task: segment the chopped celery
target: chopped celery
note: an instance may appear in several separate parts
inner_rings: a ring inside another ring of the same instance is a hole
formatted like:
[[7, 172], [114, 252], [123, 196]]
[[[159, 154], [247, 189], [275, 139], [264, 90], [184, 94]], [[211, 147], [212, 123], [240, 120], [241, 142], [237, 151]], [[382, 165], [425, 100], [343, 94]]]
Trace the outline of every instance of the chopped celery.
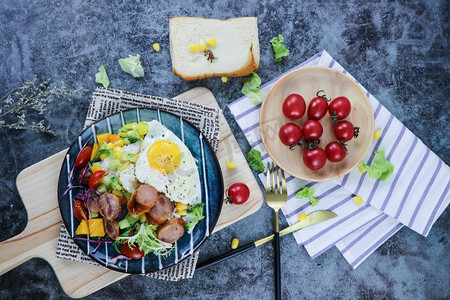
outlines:
[[127, 151], [124, 151], [122, 155], [122, 160], [125, 161], [129, 161], [135, 163], [137, 160], [137, 156], [138, 158], [137, 154], [132, 153]]
[[149, 127], [147, 122], [142, 121], [138, 123], [136, 127], [137, 131], [138, 131], [139, 135], [143, 136], [147, 134], [148, 132]]
[[129, 191], [123, 190], [122, 189], [122, 193], [124, 197], [128, 200], [131, 198], [131, 193], [127, 192]]
[[120, 160], [116, 158], [112, 159], [111, 159], [109, 163], [109, 166], [112, 168], [118, 168], [120, 165]]
[[91, 212], [91, 218], [95, 218], [99, 217], [99, 213], [97, 212]]
[[140, 223], [144, 223], [147, 219], [145, 214], [141, 214], [139, 219]]
[[134, 224], [138, 221], [140, 217], [137, 215], [133, 215], [135, 214], [128, 213], [125, 219], [127, 219], [130, 225], [130, 226]]
[[105, 186], [109, 186], [110, 185], [111, 177], [110, 175], [105, 175], [102, 180], [102, 182]]
[[104, 184], [102, 183], [98, 185], [97, 190], [98, 192], [102, 194], [106, 192], [107, 192], [107, 186]]
[[121, 191], [116, 189], [113, 189], [112, 192], [112, 194], [117, 195], [115, 196], [123, 197], [123, 195]]
[[131, 226], [128, 220], [126, 218], [124, 219], [120, 221], [119, 221], [118, 225], [119, 223], [119, 228], [122, 229], [123, 229], [127, 228]]

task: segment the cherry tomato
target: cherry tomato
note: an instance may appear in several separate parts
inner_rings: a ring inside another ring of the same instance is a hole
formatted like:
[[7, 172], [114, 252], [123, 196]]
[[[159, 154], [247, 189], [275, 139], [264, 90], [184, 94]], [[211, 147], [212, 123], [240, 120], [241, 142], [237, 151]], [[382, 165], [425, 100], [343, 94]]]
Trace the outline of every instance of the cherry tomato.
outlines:
[[126, 244], [121, 244], [119, 250], [120, 248], [120, 252], [127, 257], [133, 259], [138, 259], [142, 258], [145, 254], [144, 252], [139, 249], [139, 247], [135, 246], [131, 249], [127, 242]]
[[326, 161], [326, 151], [319, 147], [315, 148], [306, 150], [303, 155], [303, 160], [305, 164], [308, 168], [312, 170], [316, 170], [320, 169], [325, 165]]
[[303, 135], [302, 130], [299, 126], [293, 123], [287, 123], [280, 128], [279, 133], [279, 137], [281, 141], [284, 145], [291, 146], [297, 144], [301, 139]]
[[88, 221], [88, 212], [84, 202], [80, 200], [76, 200], [73, 205], [73, 211], [75, 216], [77, 220], [81, 222], [83, 220]]
[[228, 202], [230, 201], [234, 204], [240, 205], [241, 204], [245, 203], [248, 199], [250, 195], [250, 191], [247, 185], [243, 183], [233, 183], [229, 188], [227, 192], [227, 196]]
[[90, 159], [92, 151], [92, 150], [91, 146], [86, 146], [86, 147], [82, 149], [78, 155], [76, 160], [75, 163], [75, 167], [80, 168], [81, 168], [85, 167], [88, 163]]
[[91, 177], [89, 181], [89, 188], [94, 189], [99, 185], [105, 173], [105, 171], [101, 170], [97, 171], [91, 176]]
[[309, 104], [308, 109], [308, 119], [313, 120], [319, 120], [323, 118], [328, 110], [328, 102], [324, 99], [320, 97], [314, 97]]
[[347, 152], [344, 145], [336, 141], [329, 142], [325, 149], [327, 159], [333, 162], [338, 162], [344, 159], [347, 154]]
[[349, 100], [345, 97], [341, 96], [334, 99], [330, 102], [329, 107], [329, 113], [334, 121], [339, 120], [341, 120], [345, 118], [350, 114], [351, 110], [351, 105]]
[[303, 97], [297, 94], [292, 94], [288, 96], [287, 96], [283, 103], [282, 110], [284, 115], [289, 118], [299, 119], [300, 118], [304, 115], [306, 108], [306, 104]]
[[303, 126], [302, 130], [304, 139], [308, 140], [312, 140], [319, 139], [322, 135], [323, 131], [323, 127], [322, 126], [318, 121], [314, 120], [308, 120]]
[[345, 120], [337, 123], [334, 128], [334, 134], [337, 139], [341, 141], [348, 141], [352, 139], [353, 137], [357, 137], [358, 135], [359, 128], [357, 127], [355, 128], [351, 122]]

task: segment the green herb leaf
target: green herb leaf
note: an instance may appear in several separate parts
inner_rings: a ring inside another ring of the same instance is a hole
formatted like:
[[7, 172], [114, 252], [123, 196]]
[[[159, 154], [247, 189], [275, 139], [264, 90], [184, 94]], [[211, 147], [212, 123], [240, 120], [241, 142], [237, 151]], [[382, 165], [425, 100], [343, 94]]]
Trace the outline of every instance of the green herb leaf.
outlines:
[[97, 74], [96, 72], [95, 78], [95, 82], [104, 85], [102, 86], [106, 88], [109, 86], [110, 82], [104, 66], [105, 65], [101, 65]]
[[384, 154], [385, 150], [379, 150], [375, 152], [376, 155], [373, 161], [372, 166], [368, 166], [367, 164], [361, 162], [358, 167], [361, 169], [362, 173], [367, 172], [370, 177], [374, 179], [378, 179], [384, 181], [388, 179], [394, 170], [394, 166], [385, 158]]
[[274, 52], [275, 58], [274, 60], [277, 62], [282, 61], [282, 57], [288, 56], [290, 53], [288, 49], [282, 44], [280, 43], [284, 42], [284, 37], [280, 34], [279, 33], [278, 37], [279, 38], [275, 37], [270, 40]]
[[262, 162], [261, 153], [257, 150], [253, 148], [252, 148], [247, 155], [247, 159], [250, 167], [254, 170], [261, 173], [262, 172], [266, 171], [265, 170], [264, 164]]
[[254, 105], [258, 104], [262, 102], [262, 96], [261, 89], [260, 91], [259, 87], [261, 84], [261, 80], [259, 76], [254, 72], [253, 72], [251, 77], [247, 77], [242, 80], [243, 84], [243, 86], [241, 90], [242, 93], [248, 97]]
[[119, 59], [119, 63], [123, 71], [130, 74], [134, 77], [143, 77], [144, 75], [144, 71], [142, 65], [141, 66], [140, 55], [138, 54], [135, 56], [130, 55], [126, 58]]
[[309, 200], [312, 206], [314, 206], [318, 204], [319, 202], [319, 200], [312, 195], [315, 193], [315, 187], [309, 188], [306, 186], [304, 186], [302, 190], [297, 193], [295, 197], [299, 199], [305, 198], [309, 198]]

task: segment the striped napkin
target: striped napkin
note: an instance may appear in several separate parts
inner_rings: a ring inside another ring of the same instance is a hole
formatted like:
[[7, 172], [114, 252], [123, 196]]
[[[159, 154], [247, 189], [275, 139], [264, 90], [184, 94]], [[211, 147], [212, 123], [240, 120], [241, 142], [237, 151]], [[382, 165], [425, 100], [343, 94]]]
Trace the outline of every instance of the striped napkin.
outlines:
[[[354, 269], [383, 243], [405, 225], [425, 236], [429, 233], [432, 225], [450, 202], [448, 191], [450, 184], [450, 169], [413, 134], [368, 92], [366, 92], [374, 111], [375, 123], [375, 130], [382, 129], [383, 135], [379, 140], [375, 140], [363, 161], [370, 165], [377, 150], [385, 149], [386, 158], [394, 164], [395, 168], [390, 178], [383, 182], [369, 178], [366, 173], [362, 174], [356, 169], [342, 178], [327, 182], [307, 182], [289, 175], [287, 176], [288, 202], [282, 210], [289, 224], [295, 223], [299, 215], [321, 209], [327, 209], [338, 213], [337, 217], [293, 233], [297, 243], [304, 246], [311, 257], [315, 258], [335, 245]], [[259, 112], [261, 104], [254, 106], [247, 97], [242, 97], [228, 106], [243, 131], [251, 146], [260, 151], [265, 164], [271, 160], [264, 148], [259, 133]], [[354, 80], [355, 79], [324, 50], [291, 70], [307, 66], [325, 66], [339, 70]], [[316, 188], [315, 196], [321, 201], [312, 208], [308, 200], [294, 198], [297, 193], [305, 185]], [[264, 96], [273, 84], [282, 75], [260, 87]], [[363, 197], [363, 203], [359, 206], [352, 201], [354, 194]], [[265, 183], [265, 174], [260, 174], [261, 181]]]

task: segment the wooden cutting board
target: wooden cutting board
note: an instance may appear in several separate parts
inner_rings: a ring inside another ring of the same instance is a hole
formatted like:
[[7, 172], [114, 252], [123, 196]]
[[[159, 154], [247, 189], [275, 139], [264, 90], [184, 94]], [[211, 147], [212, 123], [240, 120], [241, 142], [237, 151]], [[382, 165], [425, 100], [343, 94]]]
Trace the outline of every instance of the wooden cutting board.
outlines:
[[[28, 214], [28, 222], [24, 231], [18, 235], [0, 243], [0, 275], [12, 269], [33, 257], [40, 257], [48, 261], [52, 267], [64, 291], [70, 296], [78, 298], [86, 296], [128, 275], [98, 266], [56, 258], [55, 255], [57, 242], [62, 221], [57, 200], [57, 187], [59, 172], [54, 172], [60, 168], [67, 149], [54, 155], [25, 169], [18, 175], [16, 182], [18, 190]], [[249, 200], [243, 205], [234, 205], [224, 204], [214, 232], [219, 230], [257, 211], [262, 205], [263, 195], [229, 126], [221, 113], [221, 132], [217, 155], [223, 174], [225, 188], [236, 182], [244, 182], [249, 186], [251, 193]], [[213, 107], [219, 107], [212, 93], [207, 88], [197, 87], [174, 98], [181, 100], [189, 101]], [[233, 161], [238, 166], [234, 169], [227, 169], [225, 165], [227, 161]]]

